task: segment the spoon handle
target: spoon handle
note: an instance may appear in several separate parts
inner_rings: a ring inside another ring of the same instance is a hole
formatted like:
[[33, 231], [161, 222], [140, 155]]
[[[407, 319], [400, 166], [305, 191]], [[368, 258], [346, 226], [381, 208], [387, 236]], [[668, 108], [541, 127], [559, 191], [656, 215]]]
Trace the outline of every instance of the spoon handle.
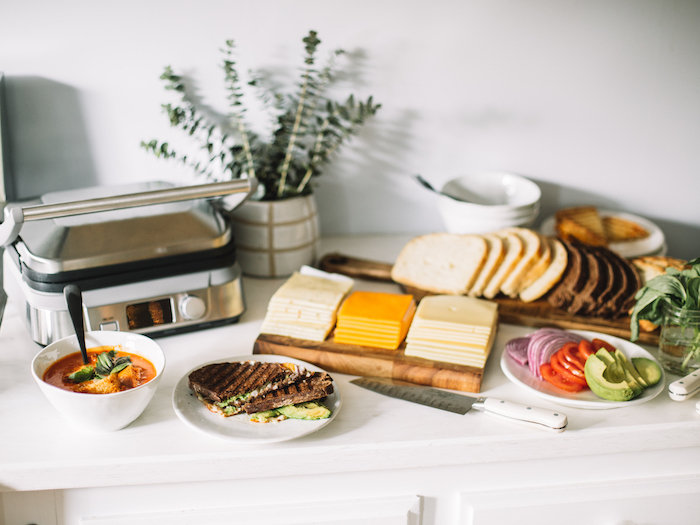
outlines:
[[64, 287], [64, 294], [67, 304], [70, 317], [74, 327], [82, 355], [84, 364], [88, 364], [88, 359], [84, 333], [84, 323], [82, 303], [82, 293], [80, 287], [74, 284], [69, 284]]

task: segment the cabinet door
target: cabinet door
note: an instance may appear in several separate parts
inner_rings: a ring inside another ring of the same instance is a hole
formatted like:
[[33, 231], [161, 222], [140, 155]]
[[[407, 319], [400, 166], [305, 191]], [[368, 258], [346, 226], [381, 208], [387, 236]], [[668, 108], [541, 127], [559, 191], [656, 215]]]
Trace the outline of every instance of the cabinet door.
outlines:
[[684, 477], [621, 480], [614, 483], [608, 482], [543, 486], [529, 489], [480, 492], [464, 492], [460, 494], [461, 508], [460, 525], [511, 525], [515, 522], [525, 525], [533, 524], [540, 525], [587, 525], [603, 523], [611, 525], [665, 525], [672, 521], [674, 525], [698, 525], [697, 502], [700, 498], [700, 478]]
[[209, 525], [304, 525], [311, 523], [318, 525], [421, 525], [421, 499], [417, 496], [407, 496], [351, 500], [319, 501], [310, 500], [292, 505], [277, 505], [273, 503], [256, 506], [178, 511], [85, 517], [80, 520], [80, 525], [200, 525], [205, 523]]

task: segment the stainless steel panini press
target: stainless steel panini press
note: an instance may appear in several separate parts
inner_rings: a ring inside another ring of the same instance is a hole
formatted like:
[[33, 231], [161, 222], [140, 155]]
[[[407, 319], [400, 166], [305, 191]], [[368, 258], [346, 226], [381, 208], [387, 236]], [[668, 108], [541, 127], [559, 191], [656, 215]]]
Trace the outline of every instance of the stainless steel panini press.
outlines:
[[0, 226], [0, 245], [5, 245], [3, 286], [10, 300], [25, 312], [25, 320], [34, 341], [45, 346], [74, 332], [63, 293], [65, 285], [74, 284], [82, 289], [85, 330], [120, 330], [160, 336], [236, 322], [245, 308], [235, 244], [226, 212], [240, 204], [256, 187], [257, 179], [245, 179], [179, 188], [162, 182], [100, 187], [46, 194], [37, 202], [6, 206], [4, 222]]

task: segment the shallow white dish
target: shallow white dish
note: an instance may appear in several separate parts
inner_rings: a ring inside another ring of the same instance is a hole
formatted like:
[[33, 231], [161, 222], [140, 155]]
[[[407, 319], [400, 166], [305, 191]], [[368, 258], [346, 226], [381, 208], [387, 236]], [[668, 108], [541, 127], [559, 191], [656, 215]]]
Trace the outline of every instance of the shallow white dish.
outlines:
[[[508, 379], [518, 386], [552, 402], [566, 406], [585, 409], [607, 409], [631, 406], [647, 402], [653, 399], [664, 390], [665, 382], [665, 374], [661, 365], [662, 376], [660, 381], [652, 387], [646, 389], [637, 397], [629, 401], [619, 402], [602, 399], [588, 389], [575, 393], [569, 393], [557, 388], [546, 381], [533, 376], [527, 365], [520, 365], [504, 350], [501, 359], [501, 368]], [[605, 340], [621, 350], [629, 359], [636, 357], [644, 357], [658, 362], [651, 354], [639, 346], [623, 339], [608, 335], [590, 331], [568, 330], [591, 340], [595, 338]]]
[[[615, 216], [638, 223], [649, 232], [649, 236], [643, 239], [625, 242], [610, 243], [609, 248], [622, 256], [627, 258], [644, 256], [649, 255], [663, 255], [665, 252], [665, 237], [662, 230], [655, 224], [647, 219], [631, 214], [619, 211], [603, 210], [598, 210], [599, 216], [604, 217]], [[552, 216], [544, 220], [540, 227], [541, 233], [545, 235], [555, 235], [555, 218]]]
[[251, 422], [246, 414], [226, 417], [210, 412], [190, 389], [188, 383], [188, 377], [191, 372], [207, 364], [223, 362], [248, 361], [273, 362], [292, 362], [312, 371], [324, 371], [320, 368], [307, 362], [283, 356], [262, 354], [232, 357], [201, 364], [191, 370], [180, 379], [173, 390], [172, 400], [175, 413], [189, 427], [210, 436], [244, 444], [260, 444], [280, 442], [295, 439], [312, 433], [319, 430], [328, 424], [336, 417], [341, 405], [341, 399], [337, 384], [333, 382], [334, 392], [326, 398], [323, 404], [331, 410], [331, 416], [327, 419], [314, 421], [294, 420], [290, 419], [264, 424]]
[[538, 185], [525, 177], [512, 173], [491, 171], [489, 172], [476, 172], [455, 178], [445, 183], [442, 188], [442, 192], [448, 194], [465, 201], [465, 209], [473, 208], [480, 209], [483, 213], [494, 215], [527, 210], [540, 201], [541, 191]]

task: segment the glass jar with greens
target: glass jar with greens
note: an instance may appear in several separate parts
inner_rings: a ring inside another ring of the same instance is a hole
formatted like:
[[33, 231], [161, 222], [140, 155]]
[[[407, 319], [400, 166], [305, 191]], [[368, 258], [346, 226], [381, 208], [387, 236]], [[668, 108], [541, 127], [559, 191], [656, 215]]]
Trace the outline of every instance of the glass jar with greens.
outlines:
[[661, 325], [658, 358], [659, 362], [667, 371], [684, 376], [700, 367], [700, 310], [692, 310], [678, 307], [669, 302], [664, 305], [664, 320]]
[[636, 294], [636, 303], [631, 316], [631, 340], [635, 342], [639, 334], [639, 320], [646, 319], [661, 327], [658, 357], [659, 361], [666, 370], [672, 373], [683, 376], [700, 367], [700, 257], [689, 262], [682, 271], [672, 267], [666, 268], [666, 273], [649, 280]]

